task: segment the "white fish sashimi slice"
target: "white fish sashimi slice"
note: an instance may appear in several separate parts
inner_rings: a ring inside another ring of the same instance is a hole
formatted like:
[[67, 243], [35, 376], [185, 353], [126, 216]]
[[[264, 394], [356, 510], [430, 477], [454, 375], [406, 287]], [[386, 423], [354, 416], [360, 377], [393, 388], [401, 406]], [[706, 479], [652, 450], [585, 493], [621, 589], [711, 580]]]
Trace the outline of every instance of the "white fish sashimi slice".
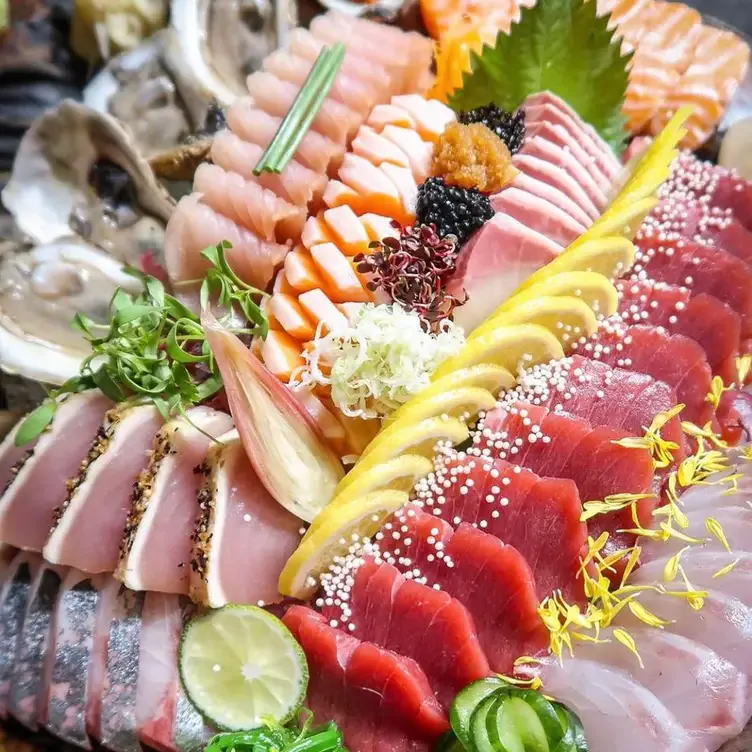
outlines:
[[576, 657], [600, 662], [624, 671], [656, 696], [677, 719], [696, 742], [698, 750], [717, 747], [725, 740], [738, 734], [746, 723], [747, 678], [739, 669], [707, 647], [685, 637], [660, 629], [645, 627], [629, 629], [629, 633], [635, 641], [643, 663], [642, 667], [633, 653], [613, 638], [612, 629], [601, 630], [599, 639], [610, 640], [609, 644], [577, 644]]
[[66, 483], [77, 471], [101, 425], [105, 412], [112, 407], [112, 402], [98, 390], [91, 390], [62, 399], [50, 428], [39, 439], [35, 447], [27, 451], [12, 471], [13, 479], [0, 498], [0, 541], [28, 550], [41, 551], [53, 523], [55, 510], [64, 500], [67, 492]]
[[[697, 590], [713, 589], [736, 598], [747, 606], [752, 607], [752, 553], [729, 553], [723, 550], [712, 551], [699, 547], [692, 547], [682, 555], [680, 561], [690, 582]], [[630, 579], [631, 584], [652, 584], [664, 581], [664, 570], [670, 556], [650, 560], [636, 570]], [[718, 574], [733, 563], [733, 568], [726, 573]]]
[[218, 437], [233, 428], [230, 415], [205, 407], [196, 407], [187, 412], [188, 420], [180, 417], [167, 423], [156, 436], [149, 464], [139, 477], [120, 549], [120, 559], [116, 575], [129, 588], [187, 595], [189, 587], [191, 540], [198, 512], [196, 497], [201, 483], [201, 476], [196, 471], [211, 445], [210, 436]]
[[211, 448], [202, 470], [204, 484], [199, 494], [201, 514], [197, 524], [191, 571], [191, 597], [196, 602], [215, 607], [231, 603], [244, 604], [273, 603], [281, 598], [277, 587], [279, 576], [286, 561], [300, 542], [300, 521], [274, 500], [259, 480], [246, 454], [237, 432], [233, 431], [221, 437], [222, 444]]
[[147, 405], [135, 406], [126, 404], [110, 411], [106, 417], [103, 432], [98, 436], [77, 475], [69, 484], [69, 492], [56, 515], [56, 521], [44, 548], [44, 557], [52, 563], [74, 567], [88, 573], [113, 572], [117, 564], [119, 546], [130, 509], [133, 487], [141, 471], [145, 468], [155, 435], [163, 424], [163, 419], [155, 407]]
[[578, 715], [582, 722], [591, 752], [693, 752], [697, 749], [691, 738], [673, 714], [650, 692], [624, 672], [593, 661], [567, 657], [560, 665], [555, 658], [547, 658], [543, 664], [534, 668], [534, 672], [543, 680], [546, 694], [563, 703]]
[[[649, 591], [641, 592], [639, 602], [652, 613], [661, 618], [673, 622], [664, 629], [704, 644], [746, 674], [752, 674], [752, 610], [738, 599], [716, 590], [707, 590], [708, 595], [704, 599], [704, 606], [697, 612], [687, 603], [686, 597], [675, 596]], [[642, 626], [641, 622], [624, 608], [621, 612], [624, 625]], [[686, 591], [682, 582], [664, 583], [665, 588], [679, 592]]]

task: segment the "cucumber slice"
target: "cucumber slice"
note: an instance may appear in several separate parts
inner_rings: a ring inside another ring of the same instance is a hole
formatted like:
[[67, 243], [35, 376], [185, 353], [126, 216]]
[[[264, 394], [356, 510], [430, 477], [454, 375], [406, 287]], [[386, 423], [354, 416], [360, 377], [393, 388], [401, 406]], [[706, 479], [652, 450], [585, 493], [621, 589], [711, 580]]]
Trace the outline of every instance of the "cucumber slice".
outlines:
[[544, 726], [533, 707], [524, 699], [515, 694], [505, 698], [497, 698], [487, 717], [487, 733], [495, 752], [551, 752]]
[[190, 621], [184, 629], [179, 650], [180, 676], [188, 698], [214, 727], [228, 731], [245, 731], [261, 726], [267, 716], [282, 725], [289, 721], [301, 706], [306, 694], [308, 679], [308, 666], [302, 649], [285, 625], [273, 615], [258, 607], [233, 605], [209, 612]]
[[552, 703], [562, 728], [563, 732], [563, 736], [552, 752], [577, 752], [575, 744], [575, 729], [569, 717], [567, 708], [559, 703]]
[[473, 713], [482, 701], [494, 693], [508, 689], [509, 685], [498, 677], [490, 677], [472, 683], [457, 694], [450, 711], [450, 721], [452, 729], [459, 740], [466, 748], [471, 749], [470, 734], [470, 720]]
[[580, 719], [575, 712], [565, 706], [563, 707], [569, 719], [569, 725], [574, 731], [574, 744], [577, 752], [590, 752], [583, 727]]
[[509, 694], [502, 691], [485, 698], [477, 707], [471, 716], [469, 730], [471, 742], [471, 748], [478, 752], [502, 752], [498, 745], [495, 745], [489, 736], [488, 726], [494, 715], [499, 704], [509, 699]]
[[535, 712], [544, 729], [550, 749], [556, 747], [560, 742], [564, 734], [564, 725], [558, 715], [553, 703], [545, 698], [542, 694], [533, 690], [526, 689], [515, 692], [515, 695], [521, 697]]

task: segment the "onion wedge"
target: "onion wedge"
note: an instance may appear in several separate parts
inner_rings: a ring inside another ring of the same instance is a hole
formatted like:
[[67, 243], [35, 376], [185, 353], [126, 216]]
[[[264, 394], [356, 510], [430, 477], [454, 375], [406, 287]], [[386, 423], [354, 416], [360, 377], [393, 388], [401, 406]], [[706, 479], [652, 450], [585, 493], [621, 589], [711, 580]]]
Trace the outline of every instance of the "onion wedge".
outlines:
[[330, 448], [309, 415], [293, 395], [250, 351], [234, 334], [223, 327], [211, 313], [205, 310], [201, 318], [207, 340], [221, 372], [231, 413], [248, 457], [262, 483], [277, 502], [304, 521], [311, 522], [332, 499], [338, 483], [345, 473], [337, 456]]

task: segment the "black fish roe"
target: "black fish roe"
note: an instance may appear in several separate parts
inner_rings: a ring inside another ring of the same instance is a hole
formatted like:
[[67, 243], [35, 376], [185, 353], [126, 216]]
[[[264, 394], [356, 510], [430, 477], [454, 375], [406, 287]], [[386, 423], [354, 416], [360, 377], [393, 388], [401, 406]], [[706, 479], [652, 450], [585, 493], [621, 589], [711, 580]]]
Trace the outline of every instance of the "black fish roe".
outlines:
[[468, 189], [457, 186], [447, 185], [441, 177], [431, 177], [419, 186], [416, 207], [416, 215], [417, 223], [423, 225], [435, 225], [439, 236], [443, 238], [453, 234], [457, 238], [458, 247], [463, 245], [477, 229], [494, 216], [494, 211], [488, 198], [475, 188]]
[[512, 154], [517, 153], [522, 147], [526, 131], [525, 118], [525, 111], [521, 109], [514, 113], [510, 113], [492, 104], [469, 111], [463, 111], [458, 114], [459, 122], [466, 125], [474, 123], [482, 123], [502, 139]]

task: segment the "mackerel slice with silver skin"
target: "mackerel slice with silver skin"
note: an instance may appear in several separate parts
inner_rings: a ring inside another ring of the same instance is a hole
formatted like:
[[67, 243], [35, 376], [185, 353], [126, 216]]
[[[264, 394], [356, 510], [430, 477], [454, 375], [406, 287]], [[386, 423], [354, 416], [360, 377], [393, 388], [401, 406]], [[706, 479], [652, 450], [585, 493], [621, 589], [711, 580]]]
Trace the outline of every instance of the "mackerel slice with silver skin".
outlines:
[[187, 752], [201, 752], [213, 732], [207, 728], [201, 716], [184, 695], [179, 677], [178, 662], [179, 644], [183, 626], [196, 612], [196, 606], [183, 597], [152, 592], [146, 592], [142, 615], [136, 717], [139, 739], [146, 746], [161, 750]]
[[10, 472], [11, 476], [0, 499], [0, 541], [13, 545], [19, 548], [38, 552], [42, 550], [53, 522], [55, 510], [67, 496], [67, 480], [76, 473], [101, 425], [105, 413], [113, 403], [98, 390], [88, 391], [60, 398], [60, 403], [52, 422], [34, 445], [15, 464]]
[[211, 447], [200, 471], [205, 479], [198, 497], [201, 512], [194, 537], [193, 558], [191, 562], [191, 598], [196, 602], [216, 608], [228, 603], [265, 605], [282, 599], [277, 589], [279, 576], [287, 560], [299, 544], [301, 536], [301, 521], [274, 500], [258, 478], [240, 440], [237, 430], [220, 437], [220, 444]]
[[180, 417], [167, 423], [156, 435], [149, 464], [141, 473], [133, 490], [132, 504], [120, 546], [120, 559], [115, 576], [132, 590], [147, 590], [188, 595], [192, 536], [199, 510], [196, 500], [202, 478], [196, 471], [213, 442], [211, 437], [218, 437], [232, 428], [232, 418], [227, 414], [208, 407], [196, 407], [187, 411], [187, 418]]
[[18, 552], [8, 568], [6, 580], [0, 592], [0, 717], [7, 717], [8, 705], [14, 662], [33, 581], [42, 564], [41, 557], [32, 553]]
[[65, 574], [64, 568], [49, 565], [43, 562], [33, 580], [22, 628], [16, 648], [9, 695], [9, 712], [17, 720], [32, 731], [37, 731], [40, 707], [47, 702], [49, 674], [54, 653], [52, 649], [52, 635], [54, 628], [54, 613], [57, 596]]
[[51, 647], [54, 653], [50, 675], [49, 695], [46, 711], [39, 720], [48, 731], [62, 740], [86, 749], [91, 749], [91, 742], [87, 733], [86, 712], [90, 701], [89, 680], [94, 653], [96, 619], [99, 596], [98, 582], [88, 575], [72, 568], [65, 577], [56, 601], [54, 641]]
[[132, 489], [140, 473], [147, 464], [155, 435], [164, 423], [158, 410], [154, 406], [125, 404], [108, 411], [101, 429], [76, 475], [68, 484], [68, 493], [56, 511], [49, 537], [44, 547], [44, 556], [50, 562], [73, 567], [88, 573], [112, 572], [117, 565], [119, 545], [130, 509]]

